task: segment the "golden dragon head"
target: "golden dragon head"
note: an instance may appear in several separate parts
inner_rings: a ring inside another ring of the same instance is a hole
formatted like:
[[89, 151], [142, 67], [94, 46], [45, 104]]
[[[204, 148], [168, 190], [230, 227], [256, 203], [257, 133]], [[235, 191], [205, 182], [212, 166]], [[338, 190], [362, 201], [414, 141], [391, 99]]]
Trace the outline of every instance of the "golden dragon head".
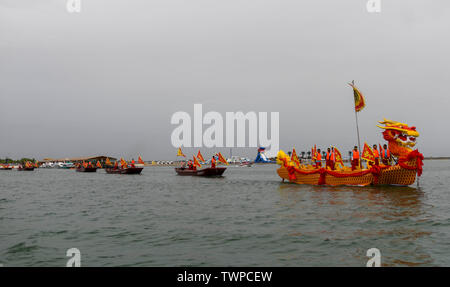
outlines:
[[395, 144], [399, 146], [408, 149], [410, 152], [416, 143], [416, 138], [419, 137], [419, 134], [414, 126], [410, 127], [407, 124], [389, 120], [385, 119], [379, 123], [385, 126], [376, 125], [380, 128], [384, 129], [383, 134], [384, 139], [392, 144]]

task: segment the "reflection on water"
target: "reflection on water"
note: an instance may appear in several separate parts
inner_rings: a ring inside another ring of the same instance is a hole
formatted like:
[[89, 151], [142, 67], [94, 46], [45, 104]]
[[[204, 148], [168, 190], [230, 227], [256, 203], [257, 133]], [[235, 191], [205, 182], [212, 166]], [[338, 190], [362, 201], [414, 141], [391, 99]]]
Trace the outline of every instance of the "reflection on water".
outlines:
[[[427, 221], [428, 217], [424, 208], [424, 191], [414, 187], [382, 186], [361, 187], [349, 186], [332, 187], [328, 186], [310, 186], [282, 183], [278, 189], [281, 199], [280, 204], [289, 208], [289, 217], [304, 222], [308, 222], [309, 226], [323, 226], [323, 228], [311, 228], [291, 230], [289, 234], [295, 237], [309, 236], [312, 240], [322, 240], [350, 246], [354, 245], [356, 252], [351, 252], [356, 260], [364, 260], [364, 249], [375, 247], [381, 250], [384, 266], [391, 266], [404, 265], [411, 266], [432, 264], [431, 257], [422, 246], [422, 242], [431, 236], [431, 232], [427, 226], [419, 223]], [[327, 224], [323, 224], [326, 220]]]

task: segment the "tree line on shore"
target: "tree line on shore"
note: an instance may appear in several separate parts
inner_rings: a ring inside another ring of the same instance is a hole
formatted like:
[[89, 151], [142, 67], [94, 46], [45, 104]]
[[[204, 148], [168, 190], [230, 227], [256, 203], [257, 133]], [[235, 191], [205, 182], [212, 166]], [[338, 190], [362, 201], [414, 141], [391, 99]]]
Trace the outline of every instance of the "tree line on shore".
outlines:
[[35, 162], [35, 159], [33, 158], [25, 158], [17, 159], [5, 158], [1, 159], [0, 157], [0, 163], [3, 164], [16, 164], [28, 162]]

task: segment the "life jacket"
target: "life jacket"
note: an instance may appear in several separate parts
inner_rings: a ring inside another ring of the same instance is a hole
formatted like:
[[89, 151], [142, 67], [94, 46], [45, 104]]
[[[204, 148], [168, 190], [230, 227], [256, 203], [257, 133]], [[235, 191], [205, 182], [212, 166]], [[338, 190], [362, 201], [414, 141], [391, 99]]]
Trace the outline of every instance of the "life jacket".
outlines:
[[379, 153], [377, 149], [375, 149], [373, 150], [374, 156], [375, 158], [379, 158]]
[[333, 152], [335, 151], [331, 152], [331, 156], [330, 160], [333, 161], [335, 161], [335, 152]]
[[330, 159], [330, 152], [327, 151], [326, 156], [326, 160], [329, 161]]
[[389, 158], [390, 156], [390, 152], [388, 148], [386, 149], [384, 149], [383, 154], [384, 159], [385, 158]]
[[321, 153], [317, 152], [316, 159], [317, 161], [321, 161], [322, 159]]
[[355, 151], [354, 149], [353, 154], [353, 159], [359, 159], [360, 155], [359, 156], [359, 151]]

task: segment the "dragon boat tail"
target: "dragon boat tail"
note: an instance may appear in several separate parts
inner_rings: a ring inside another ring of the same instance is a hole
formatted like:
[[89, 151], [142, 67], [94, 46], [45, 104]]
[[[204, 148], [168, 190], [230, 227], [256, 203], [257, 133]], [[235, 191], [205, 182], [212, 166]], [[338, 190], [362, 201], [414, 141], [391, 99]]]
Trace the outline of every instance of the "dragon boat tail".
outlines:
[[360, 169], [352, 171], [349, 167], [343, 167], [338, 170], [332, 170], [325, 168], [315, 168], [311, 166], [300, 165], [292, 160], [282, 151], [278, 152], [277, 162], [280, 166], [276, 173], [284, 180], [299, 184], [322, 185], [329, 185], [333, 186], [344, 185], [354, 185], [358, 186], [377, 185], [403, 185], [405, 186], [414, 184], [416, 176], [421, 176], [424, 156], [417, 150], [410, 149], [415, 146], [415, 140], [419, 135], [415, 127], [409, 127], [408, 125], [388, 120], [379, 122], [385, 126], [377, 126], [383, 129], [383, 137], [387, 141], [391, 154], [398, 158], [398, 163], [394, 165], [373, 165], [366, 169]]

